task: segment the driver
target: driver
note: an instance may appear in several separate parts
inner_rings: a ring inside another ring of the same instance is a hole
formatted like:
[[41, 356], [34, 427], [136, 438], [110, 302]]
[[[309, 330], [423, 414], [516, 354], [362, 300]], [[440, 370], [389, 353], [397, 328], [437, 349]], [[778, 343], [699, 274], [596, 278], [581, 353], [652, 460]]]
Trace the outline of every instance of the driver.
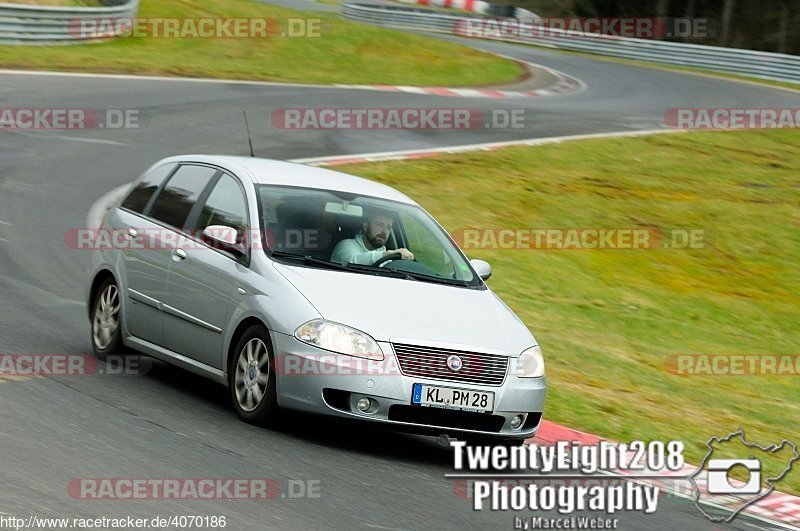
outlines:
[[335, 247], [332, 253], [331, 260], [342, 264], [353, 263], [365, 265], [371, 265], [383, 257], [400, 253], [402, 260], [413, 260], [415, 255], [405, 248], [387, 250], [385, 246], [393, 228], [393, 216], [388, 212], [380, 210], [368, 210], [362, 225], [362, 230], [356, 234], [354, 238], [341, 240]]

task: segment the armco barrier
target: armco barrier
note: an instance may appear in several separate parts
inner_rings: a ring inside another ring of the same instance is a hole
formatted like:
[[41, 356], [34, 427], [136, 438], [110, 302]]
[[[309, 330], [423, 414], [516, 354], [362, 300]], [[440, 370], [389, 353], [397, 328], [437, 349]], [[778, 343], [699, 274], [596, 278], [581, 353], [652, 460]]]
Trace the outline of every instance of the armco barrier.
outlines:
[[139, 0], [106, 0], [103, 7], [58, 7], [0, 3], [0, 44], [22, 44], [35, 45], [58, 44], [74, 44], [102, 38], [113, 38], [113, 34], [101, 37], [80, 31], [80, 19], [102, 19], [106, 20], [134, 18], [138, 10]]
[[[739, 49], [602, 35], [547, 28], [512, 19], [504, 19], [505, 31], [486, 31], [470, 32], [470, 21], [472, 17], [434, 12], [399, 6], [392, 6], [345, 3], [342, 7], [342, 17], [349, 19], [394, 28], [429, 31], [472, 37], [476, 32], [483, 38], [538, 45], [561, 49], [664, 64], [694, 67], [720, 72], [744, 75], [767, 79], [800, 83], [800, 57], [791, 55]], [[487, 27], [484, 18], [481, 27]]]

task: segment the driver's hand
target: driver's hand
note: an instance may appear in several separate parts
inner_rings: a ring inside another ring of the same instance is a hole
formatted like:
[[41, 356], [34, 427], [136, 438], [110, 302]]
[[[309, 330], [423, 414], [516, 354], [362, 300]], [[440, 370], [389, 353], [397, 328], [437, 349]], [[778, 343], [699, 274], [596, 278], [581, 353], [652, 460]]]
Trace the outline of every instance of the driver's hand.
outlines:
[[403, 248], [399, 248], [393, 251], [394, 252], [400, 253], [403, 260], [414, 260], [414, 255], [407, 249]]

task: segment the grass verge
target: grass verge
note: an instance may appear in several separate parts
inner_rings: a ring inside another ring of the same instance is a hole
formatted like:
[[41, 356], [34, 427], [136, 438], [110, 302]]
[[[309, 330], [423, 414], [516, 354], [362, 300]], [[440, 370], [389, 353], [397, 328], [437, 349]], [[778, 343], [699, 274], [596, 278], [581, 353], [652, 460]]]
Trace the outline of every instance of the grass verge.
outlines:
[[[796, 130], [708, 132], [623, 139], [592, 140], [411, 161], [383, 162], [337, 168], [392, 185], [419, 201], [451, 232], [466, 228], [606, 228], [643, 227], [669, 233], [673, 228], [702, 230], [703, 248], [622, 250], [464, 249], [470, 257], [488, 260], [495, 270], [490, 285], [533, 331], [545, 352], [550, 390], [546, 406], [547, 419], [620, 441], [681, 439], [686, 442], [686, 459], [696, 464], [705, 454], [704, 442], [712, 435], [722, 436], [742, 426], [750, 439], [765, 444], [798, 439], [800, 411], [800, 374], [779, 376], [692, 376], [671, 374], [666, 368], [669, 357], [682, 354], [800, 354], [800, 133]], [[800, 467], [796, 466], [778, 489], [800, 494]], [[765, 465], [765, 471], [779, 465], [775, 459]]]
[[267, 28], [285, 31], [302, 25], [289, 26], [288, 19], [312, 19], [320, 22], [306, 22], [304, 26], [319, 36], [250, 38], [154, 38], [133, 36], [102, 43], [67, 46], [0, 46], [0, 67], [13, 68], [223, 78], [318, 83], [363, 83], [447, 86], [476, 86], [510, 82], [522, 75], [522, 69], [516, 63], [460, 45], [342, 20], [337, 13], [306, 13], [246, 0], [217, 0], [213, 3], [194, 0], [142, 0], [138, 18], [153, 19], [186, 18], [267, 18], [275, 22]]
[[98, 0], [3, 0], [3, 3], [20, 4], [43, 6], [71, 7], [82, 6], [89, 6], [93, 7], [101, 5]]

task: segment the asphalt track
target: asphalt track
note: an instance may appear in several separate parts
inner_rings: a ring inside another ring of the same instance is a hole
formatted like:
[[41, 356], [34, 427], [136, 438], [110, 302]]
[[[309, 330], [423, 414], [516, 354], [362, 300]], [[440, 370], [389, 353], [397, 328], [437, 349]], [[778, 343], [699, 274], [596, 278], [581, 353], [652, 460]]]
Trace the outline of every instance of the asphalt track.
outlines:
[[[14, 74], [0, 74], [0, 107], [74, 107], [141, 109], [139, 129], [53, 132], [0, 132], [0, 354], [87, 353], [90, 348], [84, 296], [86, 252], [67, 248], [62, 235], [69, 229], [84, 226], [88, 209], [103, 194], [131, 180], [155, 159], [183, 152], [247, 153], [240, 111], [249, 111], [257, 155], [282, 159], [423, 148], [573, 134], [661, 128], [665, 110], [671, 107], [797, 107], [800, 99], [795, 93], [712, 78], [618, 64], [507, 44], [473, 42], [474, 46], [555, 68], [585, 82], [586, 89], [573, 95], [515, 100], [473, 100], [371, 91], [192, 82]], [[0, 446], [3, 450], [0, 492], [0, 513], [18, 516], [116, 516], [225, 515], [230, 529], [266, 527], [319, 528], [510, 528], [514, 517], [532, 514], [475, 512], [444, 475], [451, 470], [451, 457], [428, 439], [298, 415], [289, 426], [273, 432], [241, 423], [229, 406], [227, 390], [167, 365], [152, 363], [145, 374], [43, 377], [0, 379]], [[526, 110], [524, 130], [418, 131], [285, 131], [273, 129], [268, 118], [275, 109], [287, 107], [382, 107], [457, 107]], [[71, 479], [88, 477], [255, 477], [276, 479], [286, 495], [290, 480], [319, 481], [321, 498], [307, 499], [283, 497], [268, 501], [84, 500], [71, 498], [66, 489]], [[717, 529], [685, 499], [663, 498], [655, 515], [620, 514], [621, 529]], [[731, 527], [744, 529], [776, 527], [742, 516]]]

